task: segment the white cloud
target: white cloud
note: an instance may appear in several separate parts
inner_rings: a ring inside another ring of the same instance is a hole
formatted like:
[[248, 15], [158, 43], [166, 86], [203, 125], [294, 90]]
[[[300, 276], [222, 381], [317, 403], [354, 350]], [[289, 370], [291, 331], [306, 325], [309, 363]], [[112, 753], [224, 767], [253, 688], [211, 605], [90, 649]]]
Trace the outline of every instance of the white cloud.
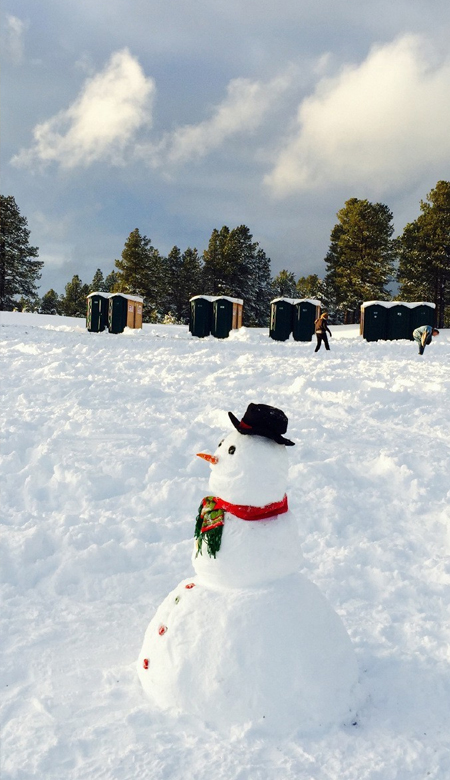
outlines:
[[23, 61], [24, 51], [24, 34], [27, 26], [26, 23], [17, 17], [12, 15], [7, 15], [4, 33], [5, 49], [6, 53], [14, 64], [19, 64]]
[[388, 45], [374, 47], [362, 65], [346, 67], [336, 78], [321, 78], [313, 95], [303, 100], [298, 111], [296, 127], [279, 153], [272, 172], [264, 179], [275, 195], [282, 197], [297, 192], [337, 185], [368, 185], [380, 192], [401, 187], [433, 169], [440, 178], [448, 174], [450, 163], [450, 59], [435, 63], [425, 41], [418, 36], [407, 35]]
[[30, 165], [37, 161], [45, 163], [55, 162], [65, 169], [82, 165], [86, 166], [97, 160], [106, 159], [114, 163], [120, 163], [123, 150], [141, 126], [151, 124], [151, 110], [155, 89], [154, 80], [146, 78], [139, 62], [125, 49], [113, 54], [105, 69], [87, 80], [79, 96], [71, 106], [48, 120], [36, 126], [33, 132], [35, 142], [31, 149], [21, 151], [12, 161], [15, 165]]
[[258, 128], [267, 114], [272, 109], [278, 97], [285, 92], [292, 82], [295, 69], [290, 67], [286, 73], [266, 83], [239, 77], [229, 82], [225, 99], [212, 109], [211, 117], [195, 125], [185, 125], [165, 134], [159, 143], [142, 145], [137, 149], [138, 154], [146, 159], [153, 166], [175, 166], [193, 159], [198, 159], [205, 156], [222, 145], [229, 137], [240, 134], [250, 134]]

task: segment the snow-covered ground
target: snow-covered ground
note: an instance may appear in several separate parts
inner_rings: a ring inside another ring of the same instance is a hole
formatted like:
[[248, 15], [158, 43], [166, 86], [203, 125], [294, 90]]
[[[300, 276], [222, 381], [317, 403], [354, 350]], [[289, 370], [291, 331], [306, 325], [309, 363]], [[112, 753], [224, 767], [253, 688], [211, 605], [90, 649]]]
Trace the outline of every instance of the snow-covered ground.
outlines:
[[[266, 331], [241, 329], [225, 341], [192, 338], [184, 326], [153, 326], [119, 335], [87, 333], [82, 320], [1, 312], [1, 548], [2, 734], [0, 772], [1, 780], [112, 780], [212, 780], [444, 780], [450, 776], [450, 577], [448, 529], [450, 525], [450, 331], [442, 331], [420, 358], [414, 342], [363, 342], [356, 326], [332, 327], [331, 351], [313, 354], [313, 344], [271, 341]], [[194, 453], [214, 451], [221, 436], [231, 430], [228, 409], [240, 418], [251, 400], [283, 408], [289, 418], [288, 436], [298, 444], [289, 449], [289, 504], [299, 523], [304, 558], [302, 571], [319, 587], [342, 619], [354, 643], [366, 697], [355, 726], [336, 726], [320, 733], [267, 736], [254, 726], [221, 734], [187, 717], [153, 711], [138, 681], [135, 664], [148, 623], [168, 592], [193, 572], [190, 559], [195, 518], [199, 502], [207, 492], [209, 469]]]

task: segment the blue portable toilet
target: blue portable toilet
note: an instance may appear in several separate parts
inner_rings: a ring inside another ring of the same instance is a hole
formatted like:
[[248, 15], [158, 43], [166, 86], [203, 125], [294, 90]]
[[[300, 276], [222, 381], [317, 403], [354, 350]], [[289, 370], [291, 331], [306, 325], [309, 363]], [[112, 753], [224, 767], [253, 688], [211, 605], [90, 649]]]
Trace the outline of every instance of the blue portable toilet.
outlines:
[[411, 333], [410, 337], [412, 340], [412, 334], [413, 330], [424, 325], [429, 325], [434, 328], [435, 324], [436, 312], [435, 314], [436, 303], [428, 302], [419, 302], [411, 304], [410, 321], [410, 327]]
[[92, 292], [87, 297], [87, 305], [86, 326], [88, 331], [93, 332], [103, 332], [108, 326], [108, 320], [109, 302], [110, 294], [105, 292]]
[[360, 333], [366, 341], [386, 340], [388, 337], [388, 309], [385, 301], [369, 301], [363, 303], [361, 307], [360, 329]]
[[391, 305], [388, 309], [388, 333], [387, 338], [390, 340], [403, 340], [410, 339], [412, 331], [410, 325], [410, 306], [403, 302], [391, 302], [395, 305]]
[[195, 295], [190, 300], [190, 307], [189, 330], [193, 336], [202, 338], [210, 335], [212, 326], [214, 296], [202, 295]]
[[212, 304], [213, 310], [212, 319], [211, 334], [216, 338], [227, 338], [231, 330], [239, 329], [242, 325], [243, 307], [243, 300], [226, 296], [215, 296]]
[[298, 300], [283, 297], [279, 297], [270, 301], [270, 316], [269, 335], [273, 340], [284, 341], [289, 339], [290, 335], [293, 331], [294, 311], [294, 305]]
[[307, 342], [311, 341], [315, 330], [315, 321], [320, 316], [321, 310], [321, 302], [315, 299], [300, 299], [294, 302], [293, 323], [293, 338], [297, 341]]

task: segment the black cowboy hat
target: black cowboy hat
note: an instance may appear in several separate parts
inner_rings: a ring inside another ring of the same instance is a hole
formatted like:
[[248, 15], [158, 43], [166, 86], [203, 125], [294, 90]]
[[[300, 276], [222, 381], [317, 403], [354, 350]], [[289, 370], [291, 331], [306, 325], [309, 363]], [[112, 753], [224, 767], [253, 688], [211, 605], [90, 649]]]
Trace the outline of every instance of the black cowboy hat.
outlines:
[[280, 444], [288, 446], [293, 446], [296, 444], [280, 435], [286, 432], [288, 423], [288, 419], [282, 410], [263, 404], [258, 404], [250, 403], [241, 421], [238, 420], [232, 412], [228, 413], [231, 421], [234, 426], [241, 434], [248, 435], [256, 435], [268, 438]]

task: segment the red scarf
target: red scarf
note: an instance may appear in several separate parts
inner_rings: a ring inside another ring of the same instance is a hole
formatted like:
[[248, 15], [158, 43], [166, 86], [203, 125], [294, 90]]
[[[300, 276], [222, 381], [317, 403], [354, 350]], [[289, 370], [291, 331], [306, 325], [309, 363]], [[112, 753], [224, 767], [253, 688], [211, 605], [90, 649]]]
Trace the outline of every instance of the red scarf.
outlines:
[[282, 501], [272, 503], [262, 507], [258, 507], [249, 505], [237, 505], [229, 503], [218, 497], [214, 497], [216, 507], [228, 512], [243, 520], [252, 521], [265, 520], [287, 512], [288, 506], [287, 495], [285, 495]]
[[208, 555], [214, 558], [220, 549], [224, 522], [225, 511], [247, 521], [265, 520], [287, 512], [288, 508], [287, 496], [285, 495], [282, 501], [269, 504], [263, 507], [259, 507], [244, 505], [235, 505], [213, 496], [207, 496], [201, 502], [196, 520], [195, 531], [195, 537], [197, 541], [197, 548], [196, 557], [202, 553], [203, 540], [205, 540]]

